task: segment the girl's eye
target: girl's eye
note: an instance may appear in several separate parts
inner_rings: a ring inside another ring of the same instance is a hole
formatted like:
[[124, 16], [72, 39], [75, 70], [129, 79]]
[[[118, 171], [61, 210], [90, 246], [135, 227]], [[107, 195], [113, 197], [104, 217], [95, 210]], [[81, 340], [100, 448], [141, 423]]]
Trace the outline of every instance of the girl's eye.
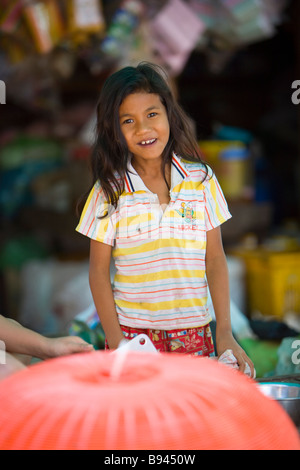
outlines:
[[156, 112], [152, 112], [147, 116], [149, 117], [153, 117], [157, 115], [157, 113]]
[[133, 119], [125, 119], [127, 120], [123, 121], [123, 124], [128, 124], [133, 122]]

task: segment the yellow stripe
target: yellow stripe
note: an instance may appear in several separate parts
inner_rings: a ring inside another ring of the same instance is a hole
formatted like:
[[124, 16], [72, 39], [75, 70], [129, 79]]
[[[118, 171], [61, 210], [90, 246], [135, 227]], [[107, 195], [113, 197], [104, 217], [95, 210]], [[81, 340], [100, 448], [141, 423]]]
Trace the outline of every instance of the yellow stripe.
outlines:
[[126, 251], [126, 255], [131, 255], [140, 254], [153, 251], [154, 253], [159, 249], [169, 248], [170, 249], [177, 248], [185, 251], [189, 249], [198, 250], [203, 250], [206, 246], [206, 242], [202, 240], [194, 240], [182, 239], [171, 238], [167, 239], [160, 239], [147, 242], [140, 245], [126, 246], [123, 248], [116, 248], [114, 251], [114, 256], [117, 257], [123, 255]]
[[98, 241], [102, 241], [105, 240], [108, 228], [109, 222], [109, 218], [105, 218], [103, 219], [98, 219], [98, 229], [96, 233], [96, 238]]
[[95, 188], [94, 186], [90, 192], [83, 209], [81, 215], [80, 220], [78, 226], [79, 228], [85, 216], [88, 209], [90, 209], [90, 206], [89, 208], [92, 199], [95, 192]]
[[210, 187], [210, 191], [213, 197], [214, 203], [215, 203], [214, 207], [216, 212], [215, 213], [217, 218], [219, 222], [223, 222], [224, 220], [224, 218], [221, 213], [219, 208], [219, 204], [217, 202], [217, 187], [214, 180], [212, 178], [209, 182]]
[[207, 297], [202, 298], [196, 297], [198, 298], [184, 299], [179, 300], [173, 301], [175, 300], [160, 302], [155, 302], [151, 303], [147, 302], [141, 302], [137, 303], [131, 302], [127, 302], [116, 298], [116, 304], [122, 309], [140, 309], [141, 311], [146, 310], [156, 312], [164, 310], [174, 310], [174, 307], [178, 308], [182, 308], [201, 307], [206, 304]]
[[175, 192], [181, 192], [182, 190], [182, 195], [184, 195], [184, 191], [188, 191], [188, 190], [192, 191], [196, 191], [203, 190], [204, 188], [204, 186], [202, 182], [200, 181], [186, 180], [188, 181], [184, 180], [173, 187], [172, 191]]
[[183, 190], [189, 191], [188, 190], [192, 191], [196, 191], [203, 190], [204, 188], [204, 186], [202, 182], [201, 181], [185, 180], [183, 183]]
[[142, 274], [134, 275], [126, 275], [116, 274], [115, 279], [115, 283], [139, 283], [157, 281], [167, 279], [179, 279], [184, 277], [189, 278], [204, 278], [205, 270], [196, 270], [190, 269], [186, 270], [182, 269], [175, 270], [165, 270], [157, 272], [151, 273]]

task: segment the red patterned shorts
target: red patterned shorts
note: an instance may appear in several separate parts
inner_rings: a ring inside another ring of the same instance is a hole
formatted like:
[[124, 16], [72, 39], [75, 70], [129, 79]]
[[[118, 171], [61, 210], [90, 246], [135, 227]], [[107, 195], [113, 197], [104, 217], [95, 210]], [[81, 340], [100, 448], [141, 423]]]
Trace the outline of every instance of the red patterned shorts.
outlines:
[[[201, 327], [186, 329], [162, 330], [143, 329], [127, 327], [128, 326], [120, 325], [126, 339], [131, 339], [140, 334], [146, 334], [159, 352], [172, 352], [181, 353], [199, 356], [214, 356], [214, 345], [211, 330], [209, 324]], [[104, 347], [108, 349], [107, 342]]]

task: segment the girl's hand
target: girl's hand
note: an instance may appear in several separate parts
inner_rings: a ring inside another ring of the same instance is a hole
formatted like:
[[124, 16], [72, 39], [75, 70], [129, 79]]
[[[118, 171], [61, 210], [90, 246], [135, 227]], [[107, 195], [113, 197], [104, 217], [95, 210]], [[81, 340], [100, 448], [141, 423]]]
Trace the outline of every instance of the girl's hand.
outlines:
[[254, 365], [252, 361], [245, 352], [236, 341], [233, 336], [231, 332], [225, 332], [217, 334], [216, 343], [219, 358], [227, 349], [231, 349], [237, 361], [239, 368], [240, 372], [245, 372], [246, 364], [247, 362], [249, 366], [251, 371], [251, 377], [254, 378], [255, 374], [254, 369]]

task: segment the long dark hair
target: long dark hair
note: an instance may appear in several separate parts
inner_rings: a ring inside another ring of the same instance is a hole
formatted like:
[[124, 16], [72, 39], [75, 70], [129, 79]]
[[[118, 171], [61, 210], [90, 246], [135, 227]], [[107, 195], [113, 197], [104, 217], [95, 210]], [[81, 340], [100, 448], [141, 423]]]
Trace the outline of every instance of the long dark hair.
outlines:
[[124, 99], [130, 94], [141, 91], [155, 94], [159, 96], [166, 109], [169, 122], [170, 132], [169, 140], [162, 155], [162, 161], [163, 175], [166, 164], [171, 161], [173, 151], [190, 162], [203, 162], [207, 173], [208, 169], [200, 154], [199, 148], [191, 127], [189, 118], [175, 99], [160, 67], [151, 63], [143, 62], [136, 67], [128, 66], [112, 74], [105, 82], [102, 88], [97, 108], [97, 117], [96, 138], [91, 157], [91, 165], [93, 180], [92, 184], [99, 180], [107, 201], [116, 208], [120, 194], [124, 191], [124, 177], [130, 155], [126, 142], [121, 130], [119, 120], [119, 108]]

